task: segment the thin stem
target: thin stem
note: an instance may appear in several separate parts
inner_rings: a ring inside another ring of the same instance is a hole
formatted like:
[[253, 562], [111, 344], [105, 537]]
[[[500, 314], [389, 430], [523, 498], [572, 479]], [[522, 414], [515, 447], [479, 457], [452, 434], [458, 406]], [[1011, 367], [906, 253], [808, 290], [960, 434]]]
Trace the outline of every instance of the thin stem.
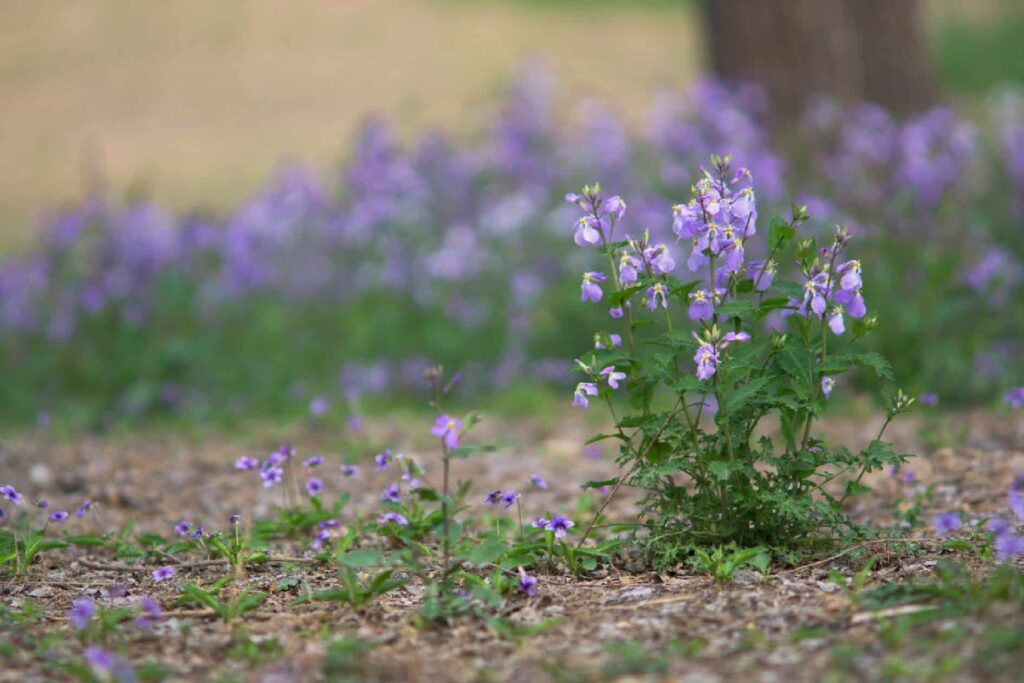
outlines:
[[648, 452], [653, 446], [672, 420], [679, 412], [679, 400], [676, 405], [663, 422], [658, 431], [650, 441], [647, 446], [643, 451], [638, 453], [633, 465], [627, 474], [619, 478], [609, 494], [595, 513], [582, 536], [577, 544], [577, 548], [581, 547], [588, 537], [600, 516], [625, 481], [629, 479], [639, 466]]

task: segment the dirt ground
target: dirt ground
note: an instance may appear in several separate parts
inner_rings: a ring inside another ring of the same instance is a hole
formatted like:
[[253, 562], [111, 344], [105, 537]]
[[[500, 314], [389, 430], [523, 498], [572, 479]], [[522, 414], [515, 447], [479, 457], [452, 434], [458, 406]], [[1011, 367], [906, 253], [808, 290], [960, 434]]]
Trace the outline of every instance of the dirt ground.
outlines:
[[[415, 581], [360, 611], [334, 603], [290, 606], [298, 586], [320, 589], [338, 582], [332, 568], [297, 562], [254, 567], [235, 587], [270, 592], [267, 603], [237, 622], [226, 623], [205, 610], [175, 608], [178, 586], [187, 581], [213, 582], [226, 568], [179, 563], [174, 579], [155, 585], [149, 571], [102, 550], [79, 548], [48, 552], [23, 578], [0, 577], [0, 605], [16, 610], [30, 600], [40, 607], [39, 620], [16, 628], [0, 623], [0, 641], [9, 639], [0, 681], [53, 680], [62, 676], [46, 665], [55, 655], [73, 658], [82, 649], [66, 619], [71, 602], [86, 595], [113, 607], [147, 592], [160, 600], [167, 614], [151, 631], [126, 633], [121, 651], [134, 663], [153, 658], [169, 670], [171, 680], [589, 681], [606, 679], [717, 681], [938, 680], [949, 662], [958, 663], [946, 680], [1017, 680], [1023, 662], [988, 657], [984, 633], [994, 625], [1019, 637], [1024, 619], [1018, 608], [927, 623], [907, 639], [892, 633], [902, 612], [870, 613], [828, 578], [832, 570], [851, 578], [875, 555], [865, 588], [928, 579], [942, 559], [957, 559], [972, 575], [983, 576], [993, 569], [972, 553], [944, 548], [930, 528], [905, 530], [914, 543], [866, 545], [792, 567], [775, 567], [767, 577], [742, 569], [724, 586], [682, 565], [656, 574], [626, 556], [579, 578], [540, 572], [537, 598], [511, 597], [503, 614], [523, 632], [501, 635], [476, 618], [464, 617], [448, 627], [416, 629], [411, 621], [424, 591]], [[394, 476], [375, 473], [369, 459], [380, 443], [420, 456], [430, 477], [438, 468], [430, 461], [426, 432], [372, 420], [360, 440], [341, 439], [330, 429], [305, 426], [248, 438], [150, 433], [131, 437], [58, 439], [42, 435], [20, 437], [0, 444], [0, 480], [22, 483], [26, 497], [47, 496], [55, 509], [72, 508], [85, 496], [98, 502], [80, 532], [106, 533], [136, 519], [135, 531], [172, 536], [171, 526], [184, 518], [216, 528], [230, 514], [266, 516], [270, 503], [252, 475], [233, 472], [232, 463], [240, 454], [263, 455], [284, 440], [295, 444], [301, 457], [322, 453], [331, 464], [360, 457], [360, 481], [324, 476], [327, 492], [348, 487], [356, 510], [372, 514], [380, 491]], [[1005, 492], [1016, 474], [1024, 472], [1024, 420], [1018, 415], [977, 412], [906, 420], [891, 432], [894, 441], [913, 452], [916, 483], [908, 484], [882, 473], [869, 482], [876, 491], [861, 498], [849, 511], [859, 521], [891, 527], [895, 502], [928, 490], [926, 515], [958, 509], [967, 518], [1005, 511]], [[457, 463], [456, 478], [474, 480], [471, 514], [486, 514], [481, 498], [489, 488], [524, 487], [529, 474], [541, 474], [551, 490], [530, 492], [525, 498], [526, 516], [575, 508], [580, 483], [616, 473], [610, 455], [584, 457], [581, 446], [592, 425], [570, 419], [483, 422], [478, 439], [504, 444], [497, 454]], [[877, 418], [830, 422], [827, 432], [853, 446], [865, 444], [877, 429]], [[365, 647], [343, 652], [328, 648], [329, 637], [361, 640]], [[632, 509], [628, 494], [609, 506], [613, 518], [628, 519]], [[313, 557], [299, 544], [279, 543], [274, 548], [279, 555]], [[112, 586], [125, 586], [127, 597], [105, 599]], [[46, 656], [39, 644], [52, 634]]]

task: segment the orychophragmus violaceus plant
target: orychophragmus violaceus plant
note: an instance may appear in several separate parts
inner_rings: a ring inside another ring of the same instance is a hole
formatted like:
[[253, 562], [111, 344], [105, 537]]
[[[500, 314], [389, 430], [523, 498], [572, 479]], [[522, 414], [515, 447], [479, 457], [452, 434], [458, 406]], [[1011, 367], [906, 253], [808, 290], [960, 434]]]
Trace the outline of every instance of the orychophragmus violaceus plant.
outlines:
[[[616, 430], [590, 440], [616, 439], [620, 447], [619, 463], [623, 470], [594, 520], [623, 484], [642, 489], [641, 509], [654, 550], [665, 561], [684, 544], [790, 545], [813, 539], [833, 537], [854, 528], [840, 510], [843, 499], [866, 489], [860, 482], [864, 473], [906, 460], [881, 440], [893, 417], [908, 409], [913, 400], [899, 392], [890, 404], [885, 424], [871, 443], [859, 453], [828, 445], [814, 433], [815, 420], [825, 409], [837, 377], [856, 365], [871, 367], [880, 377], [891, 378], [890, 365], [878, 354], [853, 352], [852, 345], [875, 327], [862, 299], [861, 262], [845, 257], [850, 233], [837, 225], [828, 243], [820, 247], [813, 238], [796, 241], [797, 228], [808, 219], [806, 207], [794, 206], [790, 220], [772, 219], [764, 259], [747, 260], [757, 228], [757, 209], [749, 171], [730, 169], [730, 158], [712, 157], [711, 166], [692, 188], [692, 200], [674, 208], [673, 232], [691, 248], [686, 266], [695, 276], [688, 281], [671, 274], [677, 269], [667, 244], [652, 244], [647, 233], [634, 238], [615, 233], [627, 205], [620, 197], [605, 197], [598, 185], [566, 197], [585, 212], [574, 228], [577, 245], [592, 245], [607, 258], [608, 274], [593, 270], [583, 274], [582, 300], [609, 305], [611, 318], [624, 334], [605, 331], [595, 334], [595, 349], [577, 359], [577, 369], [587, 377], [575, 387], [574, 405], [585, 410], [592, 399], [605, 402], [612, 415]], [[799, 282], [781, 279], [777, 264], [791, 262], [794, 247]], [[613, 394], [622, 390], [629, 396], [625, 414], [618, 414]], [[835, 479], [847, 481], [839, 497], [823, 487]], [[762, 420], [777, 419], [777, 436], [769, 437]], [[687, 325], [674, 320], [685, 309]]]

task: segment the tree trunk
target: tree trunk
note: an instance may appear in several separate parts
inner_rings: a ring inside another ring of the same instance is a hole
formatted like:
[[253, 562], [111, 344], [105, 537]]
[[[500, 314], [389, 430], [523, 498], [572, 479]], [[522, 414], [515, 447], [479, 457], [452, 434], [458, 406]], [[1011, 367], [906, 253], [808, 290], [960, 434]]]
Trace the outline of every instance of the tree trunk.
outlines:
[[712, 66], [717, 75], [728, 80], [751, 80], [763, 84], [776, 112], [790, 120], [802, 110], [808, 97], [815, 94], [831, 95], [845, 101], [871, 100], [901, 115], [922, 110], [934, 104], [936, 94], [930, 68], [919, 0], [705, 0]]

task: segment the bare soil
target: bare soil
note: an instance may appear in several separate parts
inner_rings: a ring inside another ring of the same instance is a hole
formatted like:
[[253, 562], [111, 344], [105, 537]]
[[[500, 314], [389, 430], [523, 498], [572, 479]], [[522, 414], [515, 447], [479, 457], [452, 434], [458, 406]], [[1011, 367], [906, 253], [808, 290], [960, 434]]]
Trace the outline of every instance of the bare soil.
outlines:
[[[132, 661], [159, 660], [175, 680], [589, 681], [614, 679], [712, 681], [934, 680], [974, 681], [1018, 680], [1024, 659], [988, 650], [994, 625], [1019, 638], [1024, 622], [1019, 606], [919, 625], [908, 638], [893, 632], [925, 604], [879, 613], [866, 611], [828, 577], [833, 570], [851, 578], [875, 555], [865, 588], [930, 579], [938, 562], [953, 559], [980, 578], [993, 570], [976, 552], [946, 549], [930, 528], [905, 529], [906, 544], [867, 544], [772, 570], [767, 577], [742, 569], [725, 585], [682, 565], [656, 574], [628, 554], [579, 578], [540, 572], [537, 598], [511, 597], [503, 615], [522, 627], [543, 624], [534, 635], [503, 636], [475, 617], [464, 617], [445, 627], [415, 628], [412, 617], [422, 601], [423, 587], [414, 582], [360, 611], [334, 604], [290, 605], [300, 590], [332, 587], [338, 580], [329, 566], [295, 562], [257, 566], [231, 588], [270, 592], [265, 604], [239, 621], [223, 622], [207, 610], [174, 606], [180, 584], [190, 580], [210, 584], [228, 568], [179, 562], [175, 578], [154, 585], [151, 566], [137, 566], [102, 549], [74, 548], [47, 552], [23, 577], [0, 577], [0, 605], [17, 610], [29, 600], [41, 608], [38, 621], [16, 627], [0, 623], [0, 638], [16, 646], [16, 654], [1, 655], [0, 681], [62, 680], [52, 662], [63, 657], [74, 659], [83, 648], [66, 618], [72, 601], [88, 595], [107, 607], [133, 603], [143, 593], [157, 597], [167, 616], [147, 633], [127, 627], [114, 649]], [[268, 516], [271, 502], [251, 474], [233, 472], [232, 463], [241, 454], [263, 455], [285, 439], [295, 444], [301, 457], [323, 453], [329, 460], [321, 471], [327, 493], [348, 490], [354, 496], [347, 513], [374, 515], [379, 493], [394, 475], [375, 473], [369, 460], [377, 444], [391, 444], [420, 459], [436, 477], [424, 429], [398, 425], [393, 421], [372, 421], [359, 439], [341, 438], [325, 427], [306, 426], [262, 431], [254, 438], [156, 433], [107, 438], [28, 435], [1, 444], [0, 483], [19, 483], [27, 497], [49, 497], [52, 509], [73, 509], [86, 496], [98, 504], [74, 531], [100, 534], [116, 531], [134, 519], [134, 531], [173, 536], [172, 525], [183, 519], [223, 529], [227, 515]], [[892, 527], [895, 507], [926, 491], [926, 515], [959, 509], [967, 520], [1005, 511], [1005, 492], [1016, 474], [1024, 472], [1024, 423], [1019, 416], [978, 412], [908, 420], [891, 431], [892, 440], [915, 453], [913, 485], [879, 472], [869, 483], [875, 490], [852, 505], [849, 513], [861, 522]], [[527, 476], [540, 473], [552, 486], [549, 491], [530, 491], [524, 499], [527, 516], [575, 508], [581, 482], [611, 477], [616, 471], [610, 455], [585, 458], [579, 445], [592, 428], [583, 421], [568, 419], [483, 422], [478, 439], [504, 444], [497, 454], [459, 462], [456, 477], [474, 480], [471, 514], [489, 514], [480, 501], [489, 488], [527, 488]], [[877, 418], [830, 422], [829, 434], [855, 447], [875, 435]], [[359, 639], [368, 645], [363, 652], [325, 663], [327, 636]], [[628, 493], [609, 506], [612, 518], [628, 520], [634, 510]], [[275, 555], [312, 558], [301, 542], [276, 544]], [[263, 657], [240, 655], [240, 642], [273, 643]], [[357, 479], [345, 480], [336, 470], [341, 459], [363, 465]], [[112, 586], [126, 587], [126, 598], [105, 598]], [[40, 649], [41, 640], [54, 635], [48, 653]]]

